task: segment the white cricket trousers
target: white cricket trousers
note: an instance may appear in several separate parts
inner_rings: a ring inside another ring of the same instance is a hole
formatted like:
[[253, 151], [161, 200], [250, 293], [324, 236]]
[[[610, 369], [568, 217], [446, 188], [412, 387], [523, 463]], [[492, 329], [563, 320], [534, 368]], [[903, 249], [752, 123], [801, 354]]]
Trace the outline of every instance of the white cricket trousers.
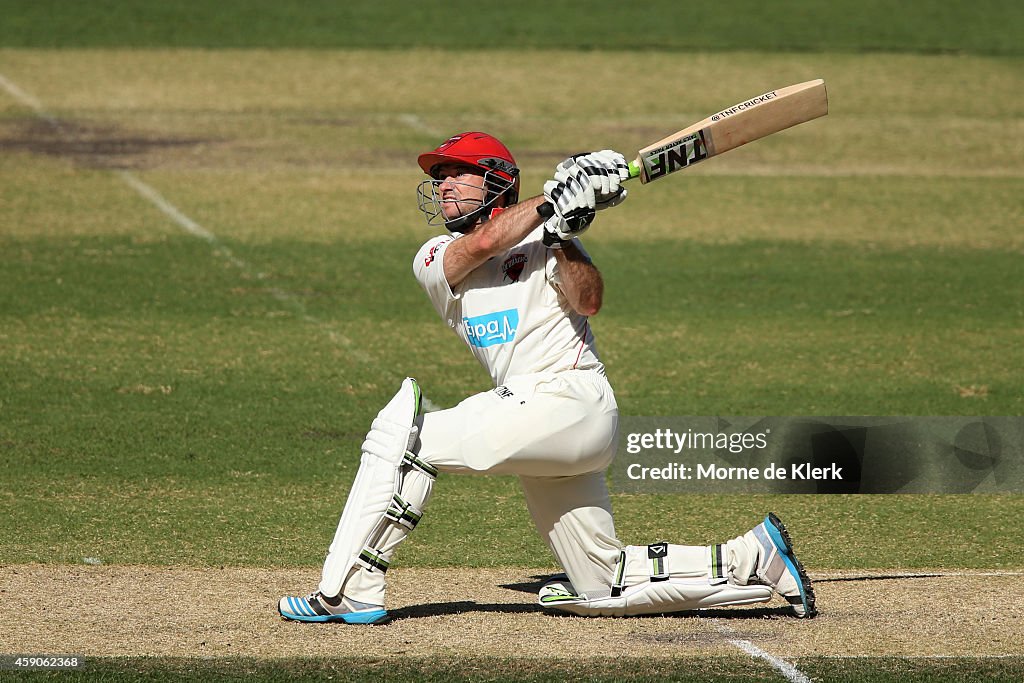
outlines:
[[[611, 386], [602, 374], [593, 370], [569, 370], [560, 372], [546, 372], [510, 378], [503, 386], [471, 396], [453, 408], [423, 415], [417, 451], [418, 457], [444, 473], [519, 475], [533, 522], [578, 591], [599, 591], [611, 585], [622, 546], [616, 538], [604, 471], [614, 458], [618, 411]], [[384, 593], [384, 574], [361, 569], [345, 584], [344, 595], [356, 600], [376, 603]]]

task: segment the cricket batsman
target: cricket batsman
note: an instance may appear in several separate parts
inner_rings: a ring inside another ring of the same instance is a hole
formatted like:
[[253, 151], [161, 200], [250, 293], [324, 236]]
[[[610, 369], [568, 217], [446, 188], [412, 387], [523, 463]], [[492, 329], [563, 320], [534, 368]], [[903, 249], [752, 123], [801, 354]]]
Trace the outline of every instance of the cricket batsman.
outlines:
[[[772, 513], [750, 531], [718, 545], [690, 546], [669, 544], [623, 545], [616, 536], [604, 472], [614, 457], [618, 409], [588, 321], [602, 306], [603, 280], [578, 238], [601, 212], [626, 200], [627, 162], [621, 154], [608, 150], [573, 156], [560, 163], [540, 195], [519, 202], [520, 172], [510, 151], [497, 139], [482, 132], [465, 132], [419, 156], [419, 164], [428, 177], [418, 187], [419, 205], [430, 225], [443, 225], [448, 233], [427, 239], [414, 258], [412, 271], [439, 315], [490, 374], [495, 387], [467, 398], [453, 408], [423, 414], [418, 382], [408, 377], [372, 423], [362, 447], [361, 460], [316, 590], [302, 597], [282, 597], [277, 608], [286, 620], [372, 624], [386, 621], [386, 575], [397, 547], [422, 518], [438, 474], [517, 474], [532, 518], [565, 573], [544, 584], [538, 595], [541, 607], [584, 615], [634, 615], [765, 602], [780, 593], [800, 618], [816, 615], [813, 589], [781, 521]], [[538, 210], [546, 201], [554, 207], [547, 218]]]

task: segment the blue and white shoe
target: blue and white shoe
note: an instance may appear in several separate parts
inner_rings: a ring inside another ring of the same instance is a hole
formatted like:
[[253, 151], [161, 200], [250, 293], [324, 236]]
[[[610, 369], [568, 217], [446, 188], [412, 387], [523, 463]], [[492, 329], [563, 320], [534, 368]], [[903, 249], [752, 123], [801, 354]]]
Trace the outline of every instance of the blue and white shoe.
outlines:
[[791, 539], [781, 520], [773, 513], [769, 513], [765, 520], [751, 531], [759, 547], [759, 554], [755, 574], [759, 581], [769, 586], [789, 602], [797, 616], [803, 618], [813, 618], [817, 613], [815, 606], [815, 598], [811, 582], [801, 563], [794, 554]]
[[317, 591], [303, 597], [284, 597], [279, 601], [278, 610], [283, 619], [305, 622], [342, 622], [350, 624], [377, 624], [386, 623], [389, 619], [387, 612], [380, 606], [357, 602], [343, 597], [329, 598]]

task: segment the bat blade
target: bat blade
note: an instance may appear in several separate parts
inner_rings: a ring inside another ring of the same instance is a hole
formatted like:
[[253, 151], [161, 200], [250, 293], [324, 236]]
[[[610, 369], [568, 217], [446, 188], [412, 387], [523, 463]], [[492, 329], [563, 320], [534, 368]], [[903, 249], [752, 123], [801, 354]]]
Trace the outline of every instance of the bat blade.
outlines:
[[766, 136], [828, 114], [827, 94], [823, 80], [817, 79], [766, 93], [734, 105], [642, 149], [631, 166], [633, 173], [639, 175], [642, 183], [647, 183]]

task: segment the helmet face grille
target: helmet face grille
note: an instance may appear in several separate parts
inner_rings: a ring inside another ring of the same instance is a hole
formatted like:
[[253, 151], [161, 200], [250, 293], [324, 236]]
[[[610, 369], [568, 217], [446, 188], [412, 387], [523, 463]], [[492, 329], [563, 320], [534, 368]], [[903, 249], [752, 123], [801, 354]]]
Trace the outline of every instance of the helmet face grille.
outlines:
[[493, 171], [488, 171], [483, 174], [485, 192], [484, 200], [460, 199], [459, 204], [472, 206], [470, 210], [453, 217], [446, 216], [439, 188], [445, 182], [458, 186], [463, 185], [478, 191], [478, 186], [447, 179], [432, 179], [422, 181], [417, 188], [418, 207], [424, 214], [428, 225], [443, 225], [450, 231], [462, 231], [470, 227], [497, 207], [502, 196], [507, 196], [506, 206], [517, 202], [517, 194], [514, 187], [514, 182]]

